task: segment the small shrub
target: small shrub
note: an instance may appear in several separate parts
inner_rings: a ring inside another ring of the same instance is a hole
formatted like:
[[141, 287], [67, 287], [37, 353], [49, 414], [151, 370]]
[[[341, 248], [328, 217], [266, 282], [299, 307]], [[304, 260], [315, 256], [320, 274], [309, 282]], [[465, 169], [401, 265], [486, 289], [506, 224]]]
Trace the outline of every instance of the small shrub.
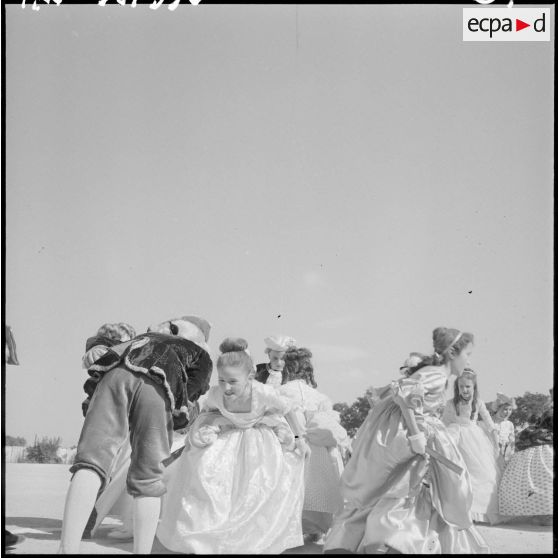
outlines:
[[63, 462], [57, 455], [57, 451], [61, 445], [61, 437], [55, 438], [44, 437], [39, 441], [36, 437], [33, 445], [27, 448], [24, 462], [33, 463], [50, 463], [59, 464]]

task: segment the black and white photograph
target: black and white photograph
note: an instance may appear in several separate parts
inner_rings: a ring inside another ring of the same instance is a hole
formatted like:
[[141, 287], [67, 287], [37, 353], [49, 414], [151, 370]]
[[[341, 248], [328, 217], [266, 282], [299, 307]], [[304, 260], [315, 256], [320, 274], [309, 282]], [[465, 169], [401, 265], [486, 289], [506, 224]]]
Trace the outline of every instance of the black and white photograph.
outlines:
[[202, 0], [19, 0], [2, 2], [2, 332], [6, 352], [2, 368], [2, 496], [3, 552], [14, 554], [546, 554], [553, 553], [554, 213], [554, 3], [477, 0], [461, 3], [218, 3]]

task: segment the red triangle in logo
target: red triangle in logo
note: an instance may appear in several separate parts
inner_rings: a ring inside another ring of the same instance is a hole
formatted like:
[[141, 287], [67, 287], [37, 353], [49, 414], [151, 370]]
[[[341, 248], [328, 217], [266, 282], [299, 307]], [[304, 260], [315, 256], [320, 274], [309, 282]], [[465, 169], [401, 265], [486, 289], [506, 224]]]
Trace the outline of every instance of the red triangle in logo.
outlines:
[[530, 26], [530, 24], [526, 23], [525, 22], [521, 20], [516, 18], [516, 31], [519, 31], [526, 28]]

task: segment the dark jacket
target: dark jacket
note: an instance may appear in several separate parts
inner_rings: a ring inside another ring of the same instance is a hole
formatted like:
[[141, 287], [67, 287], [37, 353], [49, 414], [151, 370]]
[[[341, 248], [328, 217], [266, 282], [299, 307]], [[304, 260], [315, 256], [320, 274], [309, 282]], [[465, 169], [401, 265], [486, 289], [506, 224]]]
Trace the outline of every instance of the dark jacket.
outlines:
[[[255, 380], [265, 384], [270, 374], [269, 371], [269, 363], [261, 363], [256, 366]], [[286, 372], [283, 368], [282, 375], [282, 384], [286, 383]]]
[[112, 347], [88, 369], [89, 378], [84, 385], [85, 392], [91, 397], [98, 383], [106, 372], [118, 366], [133, 372], [145, 374], [162, 386], [172, 409], [175, 429], [183, 428], [188, 422], [188, 415], [179, 409], [194, 402], [209, 389], [209, 382], [213, 366], [211, 359], [208, 353], [193, 342], [177, 336], [158, 333], [147, 333], [138, 336], [132, 340]]

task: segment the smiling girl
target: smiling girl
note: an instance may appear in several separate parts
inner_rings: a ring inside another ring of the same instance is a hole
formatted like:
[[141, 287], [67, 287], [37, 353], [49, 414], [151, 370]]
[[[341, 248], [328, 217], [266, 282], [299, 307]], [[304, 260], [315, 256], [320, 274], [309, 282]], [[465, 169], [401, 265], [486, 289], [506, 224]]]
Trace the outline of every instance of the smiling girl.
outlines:
[[226, 338], [220, 346], [221, 354], [217, 360], [218, 384], [210, 389], [202, 410], [188, 434], [186, 446], [170, 479], [157, 536], [163, 545], [174, 552], [205, 554], [277, 553], [303, 544], [301, 516], [304, 493], [304, 462], [310, 450], [303, 437], [303, 430], [295, 414], [293, 401], [278, 394], [274, 388], [253, 380], [255, 369], [244, 339]]
[[506, 463], [510, 460], [515, 450], [515, 430], [514, 425], [509, 419], [513, 411], [516, 407], [515, 399], [508, 397], [501, 393], [497, 393], [497, 397], [491, 406], [494, 413], [493, 419], [496, 430], [498, 434], [498, 442], [501, 460]]
[[[471, 509], [473, 520], [481, 522], [497, 523], [502, 520], [498, 512], [498, 486], [500, 481], [501, 473], [498, 461], [498, 433], [484, 402], [479, 398], [477, 376], [471, 368], [466, 368], [454, 383], [454, 398], [447, 403], [441, 420], [448, 426], [448, 431], [454, 436], [458, 447], [462, 454], [471, 478], [473, 490], [473, 504]], [[481, 428], [477, 423], [480, 416], [485, 424], [485, 429]]]

